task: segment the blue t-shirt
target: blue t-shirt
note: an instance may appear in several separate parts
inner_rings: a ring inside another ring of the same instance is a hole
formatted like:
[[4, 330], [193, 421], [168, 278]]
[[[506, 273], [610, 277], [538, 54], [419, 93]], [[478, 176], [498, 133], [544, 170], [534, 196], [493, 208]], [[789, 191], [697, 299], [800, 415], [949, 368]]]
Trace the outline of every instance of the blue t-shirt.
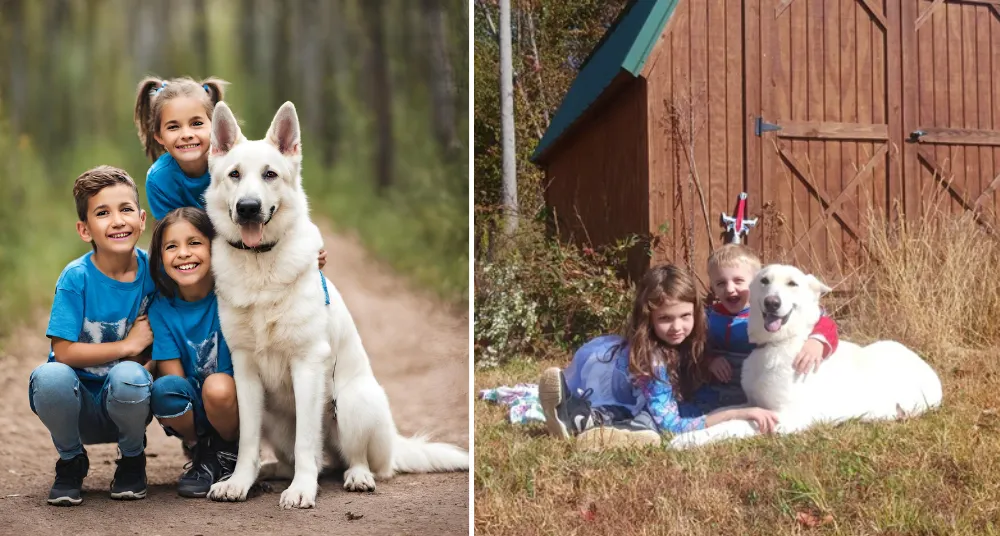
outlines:
[[210, 292], [205, 298], [194, 302], [187, 302], [177, 297], [171, 299], [157, 293], [149, 309], [149, 318], [154, 337], [152, 359], [158, 361], [174, 359], [180, 359], [186, 377], [192, 380], [199, 392], [205, 378], [219, 371], [233, 376], [233, 370], [230, 352], [222, 334], [218, 313], [218, 302], [214, 292]]
[[[92, 251], [73, 261], [66, 266], [58, 279], [46, 336], [59, 338], [72, 342], [95, 343], [109, 343], [123, 340], [138, 316], [145, 314], [156, 290], [148, 268], [147, 253], [136, 247], [138, 266], [135, 281], [123, 282], [110, 278], [99, 270], [92, 261]], [[95, 394], [99, 392], [110, 369], [121, 360], [117, 360], [103, 364], [75, 369], [81, 381], [88, 390]], [[54, 352], [50, 351], [49, 362], [55, 361]]]
[[188, 177], [169, 153], [164, 153], [152, 165], [148, 170], [145, 185], [149, 207], [155, 219], [160, 220], [172, 210], [183, 207], [193, 207], [205, 209], [204, 194], [210, 184], [211, 177], [208, 172], [199, 177]]

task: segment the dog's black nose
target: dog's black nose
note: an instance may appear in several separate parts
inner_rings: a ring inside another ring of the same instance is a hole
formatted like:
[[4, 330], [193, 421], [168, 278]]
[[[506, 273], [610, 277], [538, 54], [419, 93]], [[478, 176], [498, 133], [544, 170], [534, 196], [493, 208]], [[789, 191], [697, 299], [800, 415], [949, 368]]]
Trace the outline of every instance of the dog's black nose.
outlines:
[[764, 298], [763, 302], [765, 310], [770, 313], [775, 313], [780, 309], [781, 305], [781, 299], [777, 296], [768, 296]]
[[236, 207], [237, 213], [241, 218], [252, 219], [259, 217], [261, 209], [261, 201], [254, 199], [248, 199], [244, 198], [244, 199], [239, 200]]

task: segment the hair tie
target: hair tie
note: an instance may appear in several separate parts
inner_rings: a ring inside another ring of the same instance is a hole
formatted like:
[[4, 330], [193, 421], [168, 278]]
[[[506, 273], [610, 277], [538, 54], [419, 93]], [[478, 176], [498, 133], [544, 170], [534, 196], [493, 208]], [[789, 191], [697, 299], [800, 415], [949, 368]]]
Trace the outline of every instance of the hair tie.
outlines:
[[168, 85], [167, 81], [163, 81], [160, 87], [153, 91], [152, 94], [158, 94], [164, 88]]

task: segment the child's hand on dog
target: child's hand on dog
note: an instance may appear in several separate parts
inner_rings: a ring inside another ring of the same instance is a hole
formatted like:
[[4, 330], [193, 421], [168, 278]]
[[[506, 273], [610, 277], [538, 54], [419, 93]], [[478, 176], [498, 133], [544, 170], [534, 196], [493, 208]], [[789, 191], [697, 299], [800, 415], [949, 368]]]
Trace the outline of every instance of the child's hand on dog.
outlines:
[[708, 369], [717, 380], [722, 383], [728, 383], [732, 378], [732, 368], [726, 359], [721, 356], [717, 356], [711, 359]]
[[768, 434], [775, 432], [778, 421], [777, 414], [773, 411], [758, 407], [746, 408], [745, 419], [754, 422], [761, 433]]
[[815, 339], [808, 339], [794, 360], [792, 365], [797, 374], [802, 375], [817, 371], [823, 359], [823, 352], [824, 348], [822, 343]]
[[325, 265], [326, 264], [327, 252], [325, 249], [321, 249], [319, 252], [318, 258], [319, 268], [322, 269]]

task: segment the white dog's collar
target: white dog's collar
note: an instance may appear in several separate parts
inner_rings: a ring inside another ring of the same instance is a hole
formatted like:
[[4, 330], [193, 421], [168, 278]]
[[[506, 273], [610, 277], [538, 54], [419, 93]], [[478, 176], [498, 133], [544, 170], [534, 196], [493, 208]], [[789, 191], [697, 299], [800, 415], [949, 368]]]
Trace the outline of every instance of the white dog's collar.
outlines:
[[241, 240], [240, 242], [226, 241], [229, 245], [237, 249], [251, 251], [255, 253], [261, 253], [270, 251], [276, 246], [277, 242], [262, 244], [252, 247], [245, 245]]

